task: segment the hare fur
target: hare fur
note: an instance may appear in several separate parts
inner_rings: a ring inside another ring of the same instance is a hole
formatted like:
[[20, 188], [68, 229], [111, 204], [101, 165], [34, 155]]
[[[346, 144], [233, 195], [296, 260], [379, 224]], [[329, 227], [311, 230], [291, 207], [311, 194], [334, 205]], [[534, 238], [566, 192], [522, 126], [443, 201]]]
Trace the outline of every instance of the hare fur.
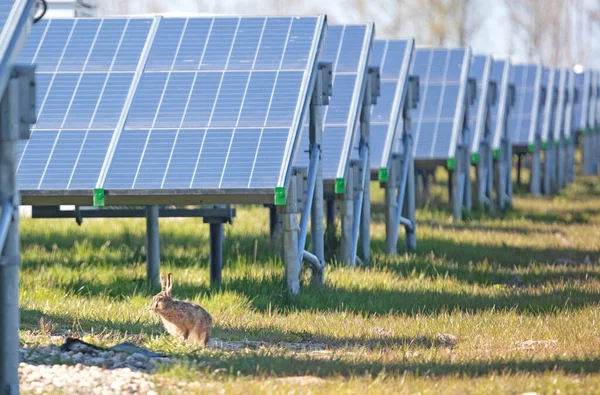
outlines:
[[212, 317], [206, 310], [199, 305], [194, 303], [177, 300], [172, 298], [172, 275], [170, 272], [165, 280], [162, 272], [160, 276], [161, 284], [161, 292], [154, 296], [149, 305], [149, 310], [159, 315], [166, 330], [169, 334], [182, 340], [206, 346], [209, 341], [212, 327]]

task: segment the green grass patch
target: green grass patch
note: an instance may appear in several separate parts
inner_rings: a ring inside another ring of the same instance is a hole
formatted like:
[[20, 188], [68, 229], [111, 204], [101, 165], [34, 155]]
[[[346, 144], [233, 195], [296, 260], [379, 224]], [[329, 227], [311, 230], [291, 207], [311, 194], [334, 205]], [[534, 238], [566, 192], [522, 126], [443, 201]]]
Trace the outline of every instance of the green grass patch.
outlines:
[[[554, 198], [535, 198], [521, 194], [514, 198], [514, 208], [506, 213], [473, 212], [469, 221], [454, 222], [448, 206], [445, 175], [439, 172], [429, 200], [417, 213], [418, 251], [391, 257], [382, 254], [385, 237], [383, 193], [373, 182], [372, 260], [367, 266], [351, 269], [337, 263], [334, 254], [328, 254], [325, 288], [311, 287], [308, 271], [303, 272], [303, 289], [297, 297], [286, 294], [281, 256], [268, 237], [268, 211], [261, 207], [237, 207], [238, 215], [233, 226], [227, 226], [222, 287], [210, 287], [208, 227], [199, 219], [160, 219], [161, 270], [173, 272], [175, 297], [200, 303], [214, 316], [214, 337], [225, 346], [196, 349], [169, 337], [146, 306], [155, 291], [146, 284], [145, 222], [141, 219], [86, 219], [80, 228], [73, 220], [22, 219], [21, 231], [22, 254], [21, 281], [21, 338], [26, 345], [33, 346], [61, 341], [53, 336], [74, 330], [97, 344], [110, 345], [127, 340], [161, 353], [179, 356], [183, 363], [163, 368], [154, 376], [161, 392], [300, 392], [339, 393], [366, 391], [381, 393], [447, 392], [454, 393], [541, 392], [593, 393], [600, 391], [600, 313], [597, 305], [600, 300], [600, 181], [584, 177]], [[457, 343], [449, 346], [439, 339], [440, 332], [458, 337]], [[328, 245], [338, 245], [335, 230]]]

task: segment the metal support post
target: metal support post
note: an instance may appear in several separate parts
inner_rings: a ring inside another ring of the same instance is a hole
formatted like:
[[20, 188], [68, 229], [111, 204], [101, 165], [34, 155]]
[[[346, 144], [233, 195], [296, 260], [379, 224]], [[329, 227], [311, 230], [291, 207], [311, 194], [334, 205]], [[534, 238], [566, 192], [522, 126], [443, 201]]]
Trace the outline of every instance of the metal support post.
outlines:
[[370, 69], [363, 100], [360, 119], [360, 130], [359, 153], [363, 154], [361, 158], [364, 175], [363, 179], [361, 209], [360, 214], [360, 224], [359, 241], [362, 253], [363, 263], [370, 261], [370, 228], [371, 212], [370, 189], [370, 173], [371, 169], [370, 136], [371, 109], [373, 104], [376, 104], [377, 96], [379, 92], [379, 72], [375, 69]]
[[505, 157], [505, 165], [504, 167], [507, 196], [507, 204], [509, 207], [512, 206], [513, 189], [512, 175], [513, 153], [512, 149], [512, 145], [508, 139], [505, 141], [506, 146], [505, 151], [506, 152]]
[[555, 153], [555, 149], [553, 145], [553, 141], [549, 139], [547, 147], [545, 150], [544, 166], [543, 183], [543, 190], [544, 194], [548, 196], [552, 194], [553, 185], [554, 181], [553, 178], [555, 170], [554, 157]]
[[[416, 231], [416, 207], [415, 174], [414, 161], [410, 158], [408, 172], [406, 183], [406, 194], [404, 210], [404, 217], [410, 221], [412, 226], [405, 226], [406, 236], [406, 247], [407, 251], [413, 251], [417, 248]], [[412, 157], [412, 148], [410, 151]], [[412, 141], [412, 134], [410, 137]]]
[[19, 302], [19, 274], [20, 260], [19, 209], [20, 199], [16, 179], [18, 140], [29, 138], [29, 125], [35, 121], [35, 83], [34, 66], [19, 66], [13, 68], [12, 73], [0, 102], [0, 200], [2, 208], [2, 219], [0, 223], [0, 343], [0, 394], [19, 394], [19, 328], [20, 323]]
[[559, 138], [557, 150], [558, 151], [556, 165], [557, 163], [557, 186], [559, 190], [563, 189], [566, 185], [566, 174], [568, 167], [566, 148], [563, 137]]
[[159, 226], [159, 205], [151, 205], [146, 207], [146, 230], [147, 252], [147, 278], [153, 288], [158, 288], [160, 285], [159, 277], [160, 255]]
[[335, 209], [336, 203], [334, 199], [328, 199], [325, 201], [326, 205], [326, 221], [327, 231], [332, 231], [334, 230], [335, 218]]
[[449, 185], [451, 186], [450, 193], [452, 205], [453, 213], [453, 218], [456, 220], [462, 218], [462, 206], [460, 196], [460, 173], [459, 164], [462, 160], [462, 155], [457, 155], [457, 161], [456, 166], [457, 166], [456, 170], [449, 170], [448, 173]]
[[[323, 88], [323, 84], [326, 79], [326, 70], [320, 69], [319, 76], [310, 106], [310, 113], [309, 136], [310, 146], [318, 149], [310, 149], [310, 156], [317, 155], [318, 159], [316, 173], [316, 178], [311, 209], [311, 241], [312, 251], [319, 261], [321, 268], [323, 268], [325, 259], [324, 244], [323, 201], [324, 203], [323, 188], [323, 179], [322, 150], [321, 146], [322, 142], [323, 127], [322, 106], [327, 95]], [[321, 285], [324, 281], [323, 276], [319, 279], [316, 271], [313, 271], [313, 281]]]
[[533, 151], [531, 152], [532, 158], [532, 165], [530, 179], [530, 191], [532, 195], [537, 196], [541, 196], [541, 175], [541, 143], [539, 137], [536, 136], [535, 141], [533, 145]]
[[388, 170], [388, 180], [385, 186], [385, 219], [386, 229], [385, 252], [388, 255], [392, 256], [397, 254], [397, 229], [398, 225], [396, 217], [397, 207], [396, 191], [397, 189], [398, 172], [400, 171], [400, 165], [399, 161], [394, 159], [390, 161], [390, 166]]
[[568, 169], [567, 180], [568, 183], [573, 183], [575, 180], [575, 137], [571, 135], [571, 138], [567, 140]]
[[354, 205], [354, 197], [355, 193], [354, 189], [355, 171], [356, 168], [353, 162], [349, 169], [345, 184], [345, 188], [343, 196], [343, 200], [341, 206], [341, 234], [340, 255], [343, 262], [348, 265], [354, 266], [355, 262], [355, 256], [353, 256], [353, 243]]
[[583, 131], [582, 145], [581, 149], [583, 154], [583, 167], [582, 165], [584, 175], [589, 175], [593, 174], [593, 157], [592, 159], [593, 153], [592, 140], [591, 136], [592, 132], [591, 128]]
[[223, 252], [224, 236], [223, 238], [224, 230], [224, 224], [220, 222], [209, 222], [210, 232], [210, 285], [217, 287], [221, 284], [222, 276]]
[[522, 167], [522, 163], [523, 155], [519, 153], [518, 155], [517, 153], [517, 180], [516, 178], [517, 185], [521, 185], [522, 179], [521, 175], [523, 174], [521, 173]]
[[298, 249], [299, 233], [300, 229], [298, 223], [298, 205], [296, 187], [297, 177], [292, 176], [289, 183], [286, 200], [286, 204], [283, 208], [282, 218], [283, 220], [283, 258], [285, 269], [288, 294], [298, 294], [300, 289], [300, 262], [301, 256]]

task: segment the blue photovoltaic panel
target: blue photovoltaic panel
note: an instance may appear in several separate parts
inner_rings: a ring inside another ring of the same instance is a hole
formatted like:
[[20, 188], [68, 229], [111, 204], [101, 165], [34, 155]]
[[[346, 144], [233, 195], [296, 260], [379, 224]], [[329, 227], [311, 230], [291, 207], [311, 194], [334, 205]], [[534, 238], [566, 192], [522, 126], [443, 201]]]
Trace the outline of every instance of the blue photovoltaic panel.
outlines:
[[553, 139], [557, 143], [560, 139], [565, 137], [564, 124], [565, 113], [568, 101], [567, 92], [568, 73], [566, 69], [556, 70], [556, 77], [558, 89], [557, 91], [556, 106], [554, 120]]
[[480, 148], [480, 144], [484, 137], [489, 107], [487, 106], [490, 77], [492, 65], [492, 60], [491, 56], [473, 56], [468, 76], [476, 81], [476, 98], [470, 106], [468, 123], [471, 134], [472, 141], [471, 146], [471, 153], [478, 153]]
[[507, 130], [507, 106], [508, 106], [511, 64], [507, 61], [500, 60], [493, 62], [490, 80], [496, 83], [497, 89], [497, 99], [490, 108], [490, 127], [493, 134], [492, 145], [492, 149], [496, 150], [500, 149], [501, 142], [506, 133], [508, 133], [510, 138], [510, 131]]
[[[345, 177], [355, 140], [359, 133], [359, 117], [362, 106], [365, 80], [368, 69], [369, 56], [373, 40], [373, 24], [369, 25], [329, 25], [325, 42], [320, 57], [320, 61], [332, 63], [333, 71], [333, 94], [328, 105], [323, 114], [324, 124], [322, 143], [323, 179], [328, 180]], [[309, 154], [305, 149], [297, 156], [296, 165], [307, 167], [309, 162]], [[300, 147], [309, 147], [309, 131], [306, 122]]]
[[566, 78], [566, 93], [567, 101], [564, 120], [564, 136], [568, 141], [571, 137], [575, 131], [575, 127], [573, 121], [573, 110], [576, 90], [575, 85], [575, 73], [571, 70], [566, 70], [567, 77]]
[[100, 176], [99, 185], [110, 190], [239, 189], [285, 187], [298, 144], [302, 116], [308, 105], [310, 94], [308, 87], [316, 66], [316, 55], [324, 35], [324, 17], [218, 17], [214, 18], [162, 18], [156, 32], [123, 129], [119, 134], [105, 174]]
[[413, 118], [413, 128], [415, 132], [415, 160], [441, 160], [453, 158], [463, 129], [466, 89], [471, 57], [470, 50], [460, 49], [416, 49], [410, 73], [419, 77], [420, 93], [420, 101]]
[[599, 76], [600, 78], [599, 72], [595, 71], [591, 71], [591, 92], [589, 100], [588, 117], [588, 123], [591, 129], [595, 128], [598, 122], [597, 116], [599, 97]]
[[377, 100], [377, 104], [372, 107], [370, 127], [370, 144], [371, 170], [388, 169], [394, 146], [402, 134], [402, 113], [404, 106], [410, 64], [412, 60], [414, 48], [414, 40], [375, 40], [371, 57], [371, 66], [380, 68], [380, 95]]
[[592, 75], [589, 70], [582, 73], [575, 74], [575, 86], [578, 91], [579, 101], [573, 106], [573, 126], [575, 130], [584, 131], [590, 126], [588, 123], [589, 107], [589, 103], [591, 92], [591, 79]]
[[542, 69], [540, 65], [514, 65], [511, 69], [510, 82], [514, 84], [516, 92], [515, 105], [509, 116], [509, 126], [510, 138], [513, 146], [527, 146], [533, 144], [535, 135], [538, 135], [541, 131], [541, 125], [543, 118], [539, 108], [544, 106], [540, 103], [542, 88]]
[[10, 69], [22, 45], [23, 40], [26, 36], [32, 22], [32, 14], [35, 8], [36, 0], [0, 0], [0, 96], [2, 95], [9, 77]]
[[543, 122], [542, 126], [541, 135], [542, 144], [546, 144], [549, 138], [554, 138], [555, 115], [557, 110], [558, 88], [558, 74], [556, 70], [552, 68], [544, 68], [542, 75], [542, 83], [546, 88], [546, 98], [544, 108]]
[[119, 121], [126, 110], [126, 101], [134, 81], [135, 74], [153, 23], [152, 19], [83, 19], [43, 19], [34, 26], [20, 54], [19, 62], [36, 65], [37, 93], [37, 124], [33, 127], [31, 138], [20, 142], [18, 172], [20, 190], [77, 190], [94, 188]]

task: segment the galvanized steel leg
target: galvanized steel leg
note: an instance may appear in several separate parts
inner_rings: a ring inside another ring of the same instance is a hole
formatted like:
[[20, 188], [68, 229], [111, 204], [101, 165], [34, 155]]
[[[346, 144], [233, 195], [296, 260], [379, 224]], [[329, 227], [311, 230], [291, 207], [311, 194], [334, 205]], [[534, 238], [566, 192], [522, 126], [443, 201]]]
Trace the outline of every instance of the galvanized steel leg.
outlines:
[[285, 269], [288, 294], [298, 294], [300, 289], [300, 259], [298, 245], [299, 230], [298, 217], [298, 210], [296, 190], [297, 177], [291, 177], [290, 180], [283, 215], [283, 258]]
[[153, 288], [159, 287], [160, 253], [159, 228], [159, 206], [157, 205], [146, 206], [146, 230], [147, 252], [147, 278]]
[[326, 221], [327, 231], [333, 231], [335, 222], [335, 211], [336, 203], [334, 199], [327, 199], [325, 203], [326, 203]]
[[210, 223], [210, 280], [211, 286], [220, 286], [222, 279], [223, 252], [224, 228], [224, 223]]
[[470, 213], [472, 209], [472, 188], [471, 173], [471, 169], [468, 146], [465, 143], [462, 153], [463, 158], [464, 190], [464, 208]]
[[388, 180], [385, 187], [385, 219], [386, 229], [385, 252], [388, 255], [392, 256], [397, 254], [397, 231], [398, 225], [396, 217], [397, 207], [396, 191], [397, 189], [397, 172], [400, 171], [397, 160], [390, 161], [391, 166], [388, 170]]
[[413, 251], [417, 248], [416, 231], [416, 208], [415, 173], [414, 162], [411, 160], [409, 165], [407, 182], [404, 212], [404, 216], [412, 223], [412, 227], [405, 227], [406, 233], [406, 245], [407, 251]]
[[354, 208], [354, 176], [355, 166], [350, 166], [348, 177], [346, 178], [345, 189], [341, 209], [342, 220], [341, 223], [341, 249], [340, 253], [342, 261], [346, 264], [351, 266], [355, 266], [355, 258], [352, 253], [353, 251], [353, 228], [354, 220], [353, 216]]
[[513, 189], [512, 176], [512, 168], [513, 160], [512, 145], [508, 140], [504, 143], [506, 144], [505, 149], [506, 155], [505, 159], [506, 161], [504, 165], [504, 172], [506, 185], [507, 197], [507, 205], [512, 206]]
[[532, 166], [530, 180], [530, 192], [535, 196], [540, 196], [541, 192], [541, 163], [540, 142], [536, 138], [536, 143], [535, 141], [532, 154]]
[[553, 173], [555, 169], [554, 167], [554, 163], [553, 159], [554, 155], [554, 148], [550, 146], [545, 151], [544, 169], [543, 180], [543, 191], [545, 195], [551, 195], [552, 191], [553, 177]]
[[19, 218], [19, 193], [17, 189], [16, 177], [19, 128], [15, 127], [23, 118], [19, 107], [20, 93], [18, 78], [11, 78], [0, 104], [0, 199], [4, 210], [12, 210], [12, 217], [5, 217], [11, 221], [6, 223], [2, 231], [6, 236], [0, 258], [0, 393], [13, 395], [19, 393], [19, 383], [18, 368], [20, 359], [19, 354], [19, 327], [20, 323], [19, 302], [19, 277], [20, 255]]
[[449, 170], [449, 182], [451, 186], [451, 197], [453, 212], [453, 219], [457, 220], [461, 219], [462, 215], [462, 202], [460, 198], [461, 193], [460, 188], [460, 174], [458, 170]]

